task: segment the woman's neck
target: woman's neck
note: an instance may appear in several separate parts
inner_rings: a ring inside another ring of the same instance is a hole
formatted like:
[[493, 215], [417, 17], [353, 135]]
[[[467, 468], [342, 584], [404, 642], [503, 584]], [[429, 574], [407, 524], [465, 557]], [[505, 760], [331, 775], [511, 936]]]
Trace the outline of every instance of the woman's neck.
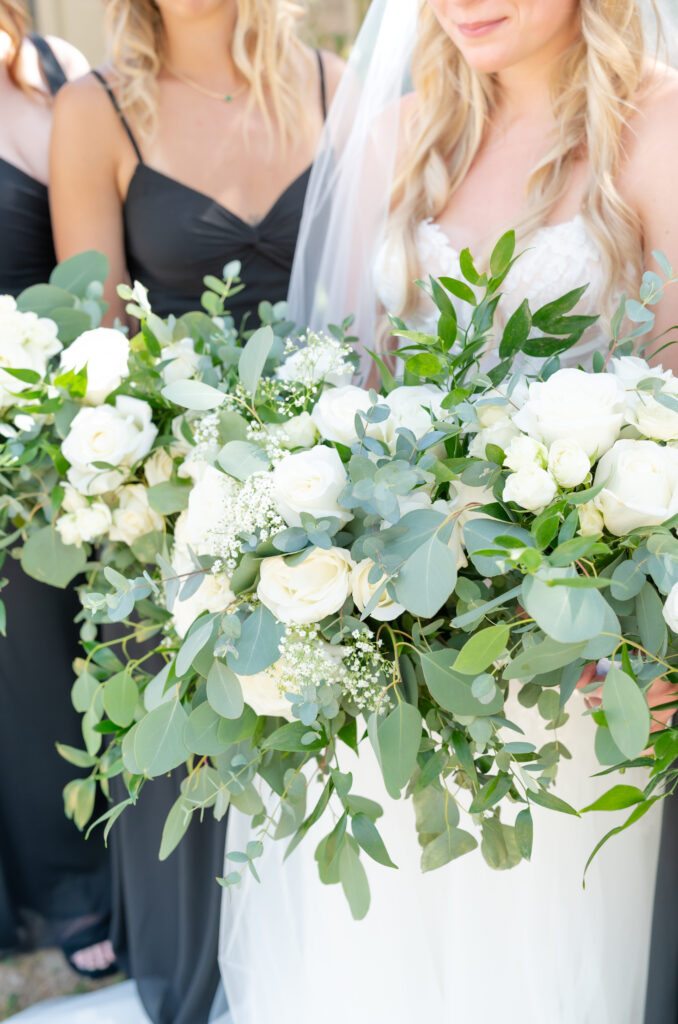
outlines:
[[212, 85], [216, 88], [230, 87], [239, 74], [232, 57], [232, 43], [238, 15], [236, 0], [201, 18], [183, 18], [169, 14], [163, 14], [164, 40], [164, 57], [166, 65], [207, 85]]

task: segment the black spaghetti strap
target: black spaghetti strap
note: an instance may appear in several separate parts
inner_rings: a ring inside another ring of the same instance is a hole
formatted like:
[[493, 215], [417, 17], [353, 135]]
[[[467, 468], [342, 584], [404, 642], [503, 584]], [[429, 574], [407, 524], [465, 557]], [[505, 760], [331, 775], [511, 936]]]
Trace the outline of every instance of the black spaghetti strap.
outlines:
[[325, 121], [327, 117], [327, 97], [324, 65], [321, 52], [320, 50], [316, 50], [316, 54], [318, 62], [320, 79], [321, 97], [323, 120]]
[[35, 33], [30, 33], [30, 39], [38, 55], [40, 63], [47, 85], [53, 97], [67, 81], [66, 75], [49, 43], [41, 36]]
[[141, 152], [134, 135], [121, 109], [114, 93], [104, 76], [98, 70], [93, 69], [91, 73], [96, 77], [103, 86], [106, 91], [113, 106], [132, 145], [139, 162], [143, 164], [143, 158]]

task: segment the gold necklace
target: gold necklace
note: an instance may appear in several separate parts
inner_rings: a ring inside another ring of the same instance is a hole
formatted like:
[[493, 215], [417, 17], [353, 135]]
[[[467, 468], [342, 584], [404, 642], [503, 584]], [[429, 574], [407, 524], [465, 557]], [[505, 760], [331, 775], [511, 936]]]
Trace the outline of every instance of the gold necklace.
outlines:
[[175, 69], [171, 66], [166, 64], [165, 67], [170, 75], [196, 91], [210, 98], [224, 102], [229, 103], [244, 93], [247, 88], [246, 84], [236, 91], [224, 94], [224, 93], [215, 91], [203, 86]]

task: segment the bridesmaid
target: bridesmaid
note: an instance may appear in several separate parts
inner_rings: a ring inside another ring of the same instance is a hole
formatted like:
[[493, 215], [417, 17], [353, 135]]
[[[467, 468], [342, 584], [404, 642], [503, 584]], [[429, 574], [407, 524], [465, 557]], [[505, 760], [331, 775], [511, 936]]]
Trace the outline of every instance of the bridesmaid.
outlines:
[[[87, 843], [64, 816], [61, 790], [75, 772], [55, 751], [55, 739], [81, 747], [79, 720], [71, 705], [72, 662], [78, 653], [78, 632], [72, 621], [79, 607], [74, 591], [60, 593], [25, 576], [14, 558], [7, 555], [0, 573], [10, 581], [2, 596], [8, 611], [7, 638], [0, 638], [0, 950], [8, 951], [46, 942], [59, 944], [76, 968], [91, 974], [109, 968], [113, 958], [108, 939], [110, 891], [106, 851], [100, 837]], [[17, 0], [0, 1], [0, 99], [3, 113], [0, 136], [0, 294], [18, 294], [29, 285], [46, 281], [55, 263], [47, 196], [48, 150], [52, 116], [52, 97], [68, 79], [88, 70], [83, 56], [65, 42], [26, 35], [27, 12]], [[35, 622], [40, 621], [40, 644], [35, 644]], [[21, 612], [31, 607], [30, 620]]]
[[[52, 213], [59, 259], [92, 247], [107, 253], [112, 267], [107, 296], [111, 316], [125, 316], [114, 285], [129, 278], [147, 285], [154, 311], [162, 316], [199, 308], [205, 274], [217, 274], [231, 259], [240, 259], [245, 288], [230, 305], [237, 323], [263, 299], [285, 298], [311, 164], [342, 65], [336, 56], [307, 50], [295, 33], [296, 4], [280, 0], [104, 0], [112, 50], [112, 64], [64, 90], [56, 106], [52, 156]], [[157, 858], [162, 825], [179, 792], [181, 772], [144, 788], [136, 806], [127, 810], [112, 831], [116, 878], [114, 948], [125, 970], [135, 979], [147, 1013], [156, 1024], [205, 1024], [218, 987], [217, 947], [220, 900], [214, 877], [222, 875], [226, 822], [194, 821], [180, 847], [162, 864]]]

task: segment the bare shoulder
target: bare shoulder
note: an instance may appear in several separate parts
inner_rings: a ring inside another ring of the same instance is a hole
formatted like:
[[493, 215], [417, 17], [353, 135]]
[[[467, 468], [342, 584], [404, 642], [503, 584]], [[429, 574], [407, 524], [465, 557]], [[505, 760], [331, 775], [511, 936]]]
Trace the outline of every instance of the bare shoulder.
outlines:
[[65, 85], [56, 96], [54, 107], [53, 148], [63, 147], [63, 151], [86, 156], [88, 164], [113, 162], [117, 164], [117, 157], [123, 144], [123, 131], [118, 117], [107, 93], [100, 81], [93, 74], [88, 74]]
[[76, 79], [86, 74], [89, 70], [89, 63], [83, 54], [72, 44], [58, 37], [48, 36], [46, 38], [48, 42], [69, 80]]
[[322, 50], [321, 55], [324, 71], [328, 101], [330, 105], [336, 93], [346, 68], [345, 61], [338, 55], [332, 51]]
[[636, 111], [630, 121], [625, 147], [626, 163], [623, 176], [626, 186], [632, 194], [637, 195], [663, 175], [664, 171], [675, 167], [678, 156], [678, 133], [674, 130], [678, 120], [678, 72], [664, 65], [656, 65], [648, 72], [644, 86], [636, 104]]

